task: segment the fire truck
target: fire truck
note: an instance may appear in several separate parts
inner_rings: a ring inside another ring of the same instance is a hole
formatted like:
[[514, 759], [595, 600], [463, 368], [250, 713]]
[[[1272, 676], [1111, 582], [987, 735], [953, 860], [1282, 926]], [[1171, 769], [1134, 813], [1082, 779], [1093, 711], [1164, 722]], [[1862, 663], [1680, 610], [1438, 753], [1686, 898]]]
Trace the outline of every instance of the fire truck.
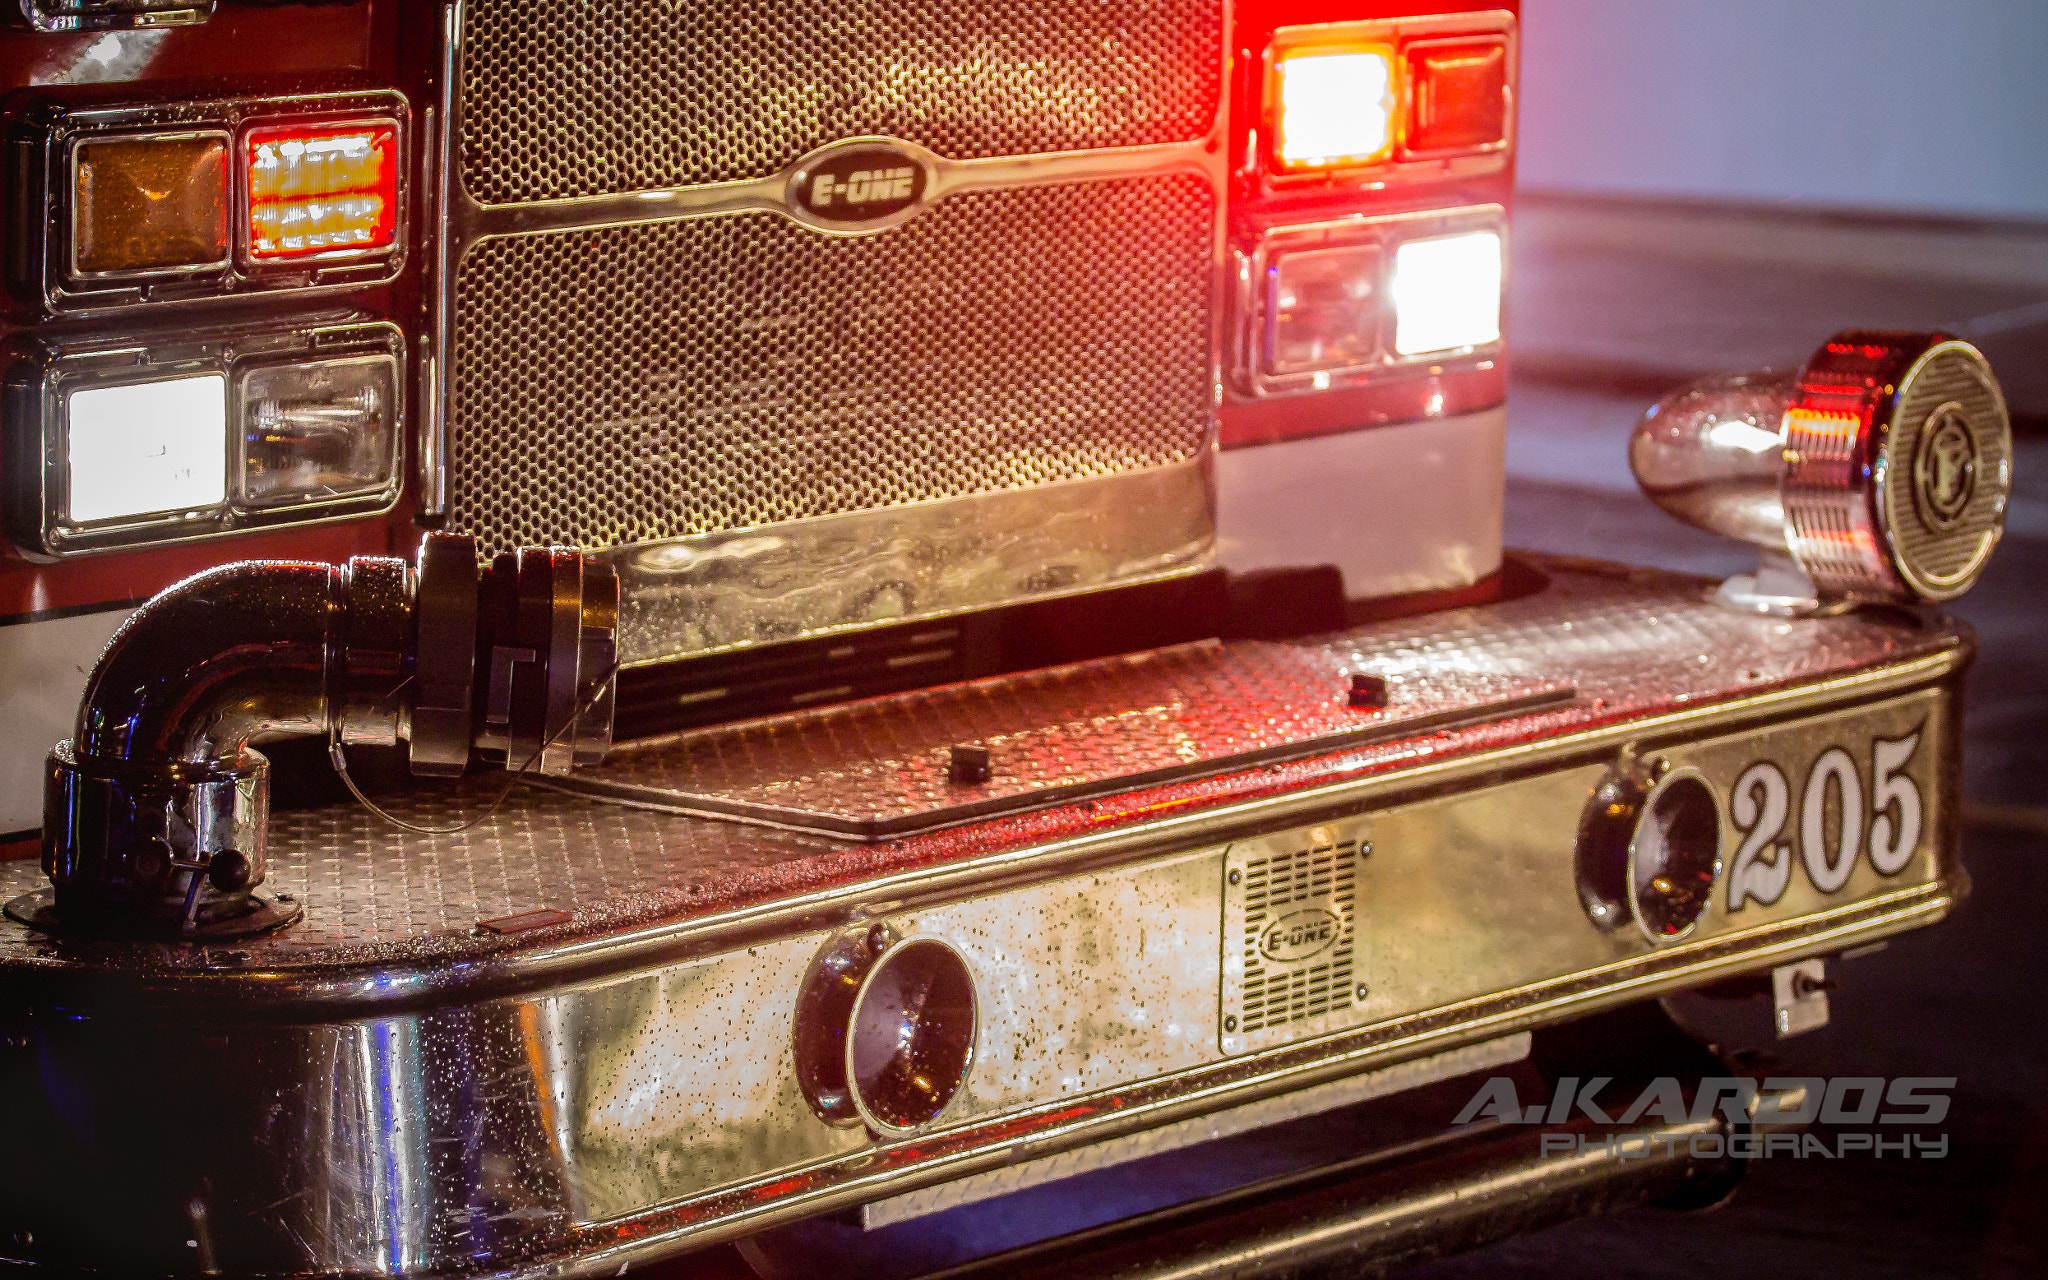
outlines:
[[[1503, 299], [1516, 138], [1518, 7], [1396, 0], [694, 0], [7, 1], [0, 591], [0, 1074], [15, 1142], [0, 1172], [0, 1258], [45, 1268], [202, 1275], [948, 1274], [1232, 1275], [1393, 1264], [1623, 1201], [1710, 1202], [1740, 1173], [1734, 1139], [1812, 1114], [1795, 1081], [1601, 1128], [1570, 1104], [1608, 1080], [1728, 1072], [1657, 1000], [1757, 990], [1785, 1032], [1824, 1018], [1829, 960], [1940, 920], [1958, 901], [1958, 688], [1974, 642], [1940, 607], [1976, 579], [2001, 532], [2012, 451], [2003, 399], [1980, 354], [1946, 335], [1844, 331], [1796, 372], [1701, 383], [1647, 413], [1628, 448], [1647, 495], [1679, 517], [1758, 546], [1757, 571], [1723, 582], [1503, 550]], [[1505, 1078], [1566, 1103], [1460, 1123], [1480, 1085]], [[1060, 1216], [1031, 1238], [971, 1226]]]

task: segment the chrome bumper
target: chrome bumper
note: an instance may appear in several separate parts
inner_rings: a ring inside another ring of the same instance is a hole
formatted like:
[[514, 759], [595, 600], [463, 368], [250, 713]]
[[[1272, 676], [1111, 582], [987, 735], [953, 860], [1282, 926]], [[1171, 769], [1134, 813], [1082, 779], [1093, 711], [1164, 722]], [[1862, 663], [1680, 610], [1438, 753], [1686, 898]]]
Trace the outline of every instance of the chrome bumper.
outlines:
[[[1075, 718], [1058, 685], [1101, 680], [1098, 666], [972, 685], [1002, 735], [1073, 750], [1043, 788], [1063, 799], [954, 813], [919, 799], [917, 833], [863, 840], [807, 830], [767, 804], [699, 817], [695, 802], [534, 792], [459, 836], [394, 835], [348, 807], [284, 815], [273, 838], [274, 888], [304, 901], [304, 923], [230, 948], [106, 943], [0, 930], [0, 1084], [16, 1102], [17, 1157], [0, 1172], [0, 1244], [22, 1261], [195, 1273], [602, 1273], [835, 1209], [874, 1202], [1513, 1035], [1654, 994], [1858, 945], [1939, 919], [1966, 885], [1954, 855], [1958, 682], [1972, 642], [1946, 619], [1885, 613], [1790, 622], [1718, 610], [1696, 579], [1550, 561], [1548, 586], [1526, 597], [1287, 645], [1293, 707], [1230, 692], [1232, 663], [1267, 671], [1271, 646], [1222, 646], [1202, 658], [1205, 723], [1312, 720], [1296, 753], [1248, 730], [1260, 755], [1188, 738], [1181, 773], [1130, 769], [1133, 731], [1147, 752], [1190, 723], [1169, 682]], [[877, 923], [946, 940], [969, 960], [981, 1009], [974, 1058], [954, 1103], [924, 1131], [887, 1139], [822, 1122], [797, 1082], [791, 1021], [814, 957], [846, 931]], [[1590, 794], [1618, 761], [1657, 758], [1705, 777], [1721, 805], [1723, 869], [1699, 926], [1671, 942], [1593, 924], [1576, 891], [1578, 831]], [[955, 690], [773, 721], [801, 741], [812, 796], [886, 758], [911, 769], [931, 738], [918, 726]], [[1349, 899], [1324, 898], [1350, 951], [1252, 961], [1247, 886], [1282, 863], [1311, 877], [1350, 858]], [[1403, 697], [1473, 708], [1396, 731], [1326, 735], [1347, 671], [1376, 671]], [[1793, 811], [1769, 827], [1760, 763], [1788, 778]], [[488, 789], [402, 805], [406, 816], [438, 823]], [[1806, 796], [1818, 797], [1813, 855], [1797, 851]], [[0, 895], [36, 887], [31, 866], [0, 874]], [[1917, 797], [1909, 846], [1902, 790]]]

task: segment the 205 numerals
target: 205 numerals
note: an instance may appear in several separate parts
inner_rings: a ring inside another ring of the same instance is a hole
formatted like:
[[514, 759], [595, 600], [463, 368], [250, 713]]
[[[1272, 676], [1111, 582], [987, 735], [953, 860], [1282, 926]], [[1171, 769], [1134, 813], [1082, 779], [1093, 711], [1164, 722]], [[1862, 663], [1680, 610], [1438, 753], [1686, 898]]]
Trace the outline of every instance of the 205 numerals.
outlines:
[[[1891, 877], [1908, 866], [1923, 832], [1924, 807], [1919, 785], [1906, 770], [1921, 742], [1922, 730], [1895, 739], [1875, 738], [1871, 744], [1868, 793], [1856, 758], [1839, 746], [1829, 747], [1814, 760], [1806, 775], [1798, 810], [1796, 859], [1815, 889], [1827, 895], [1838, 891], [1847, 883], [1858, 859], [1866, 855], [1877, 873]], [[1727, 911], [1740, 911], [1750, 900], [1767, 907], [1779, 902], [1789, 884], [1796, 862], [1793, 844], [1780, 840], [1792, 816], [1791, 786], [1777, 763], [1762, 759], [1747, 766], [1731, 789], [1730, 814], [1742, 838], [1727, 880]]]

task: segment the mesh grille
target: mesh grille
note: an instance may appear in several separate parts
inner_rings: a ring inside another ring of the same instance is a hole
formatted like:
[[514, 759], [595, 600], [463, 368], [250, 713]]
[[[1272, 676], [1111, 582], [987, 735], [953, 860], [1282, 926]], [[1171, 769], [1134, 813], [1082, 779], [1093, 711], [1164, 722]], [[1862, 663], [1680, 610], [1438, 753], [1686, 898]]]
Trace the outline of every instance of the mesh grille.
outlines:
[[825, 143], [863, 134], [894, 135], [960, 159], [1183, 141], [1206, 136], [1218, 111], [1222, 24], [1219, 0], [1162, 0], [1136, 5], [1108, 0], [934, 0], [912, 5], [863, 0], [717, 0], [594, 7], [565, 0], [470, 0], [464, 35], [462, 164], [471, 195], [488, 204], [580, 196], [766, 176]]
[[459, 270], [450, 406], [452, 526], [497, 547], [533, 541], [613, 546], [1095, 476], [1190, 459], [1202, 448], [1210, 417], [1210, 292], [1214, 203], [1203, 178], [1173, 176], [953, 196], [904, 227], [872, 238], [827, 238], [768, 213], [482, 242]]

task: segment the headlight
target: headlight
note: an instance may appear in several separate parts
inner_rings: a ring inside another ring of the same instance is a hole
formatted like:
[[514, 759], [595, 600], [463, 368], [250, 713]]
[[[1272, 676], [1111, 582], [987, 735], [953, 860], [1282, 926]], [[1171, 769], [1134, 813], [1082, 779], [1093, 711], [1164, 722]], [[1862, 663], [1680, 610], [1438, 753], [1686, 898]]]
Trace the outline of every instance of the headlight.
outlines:
[[226, 499], [227, 416], [226, 379], [222, 374], [210, 373], [152, 381], [83, 386], [65, 395], [63, 469], [57, 489], [62, 495], [59, 529], [78, 530], [152, 515], [181, 513], [184, 519], [199, 519], [218, 514]]
[[32, 556], [56, 557], [118, 547], [187, 540], [272, 524], [365, 514], [389, 508], [399, 491], [403, 341], [396, 327], [381, 322], [339, 321], [285, 333], [242, 330], [149, 335], [120, 344], [75, 340], [49, 342], [12, 368], [7, 392], [8, 516], [17, 543]]
[[1396, 250], [1392, 289], [1395, 324], [1394, 351], [1403, 358], [1485, 346], [1500, 340], [1501, 296], [1504, 272], [1502, 240], [1499, 232], [1488, 230], [1451, 236], [1405, 241]]
[[1267, 234], [1255, 258], [1263, 289], [1253, 301], [1260, 320], [1253, 363], [1260, 392], [1325, 388], [1404, 366], [1426, 366], [1454, 359], [1484, 359], [1500, 347], [1506, 216], [1498, 205], [1291, 226]]

